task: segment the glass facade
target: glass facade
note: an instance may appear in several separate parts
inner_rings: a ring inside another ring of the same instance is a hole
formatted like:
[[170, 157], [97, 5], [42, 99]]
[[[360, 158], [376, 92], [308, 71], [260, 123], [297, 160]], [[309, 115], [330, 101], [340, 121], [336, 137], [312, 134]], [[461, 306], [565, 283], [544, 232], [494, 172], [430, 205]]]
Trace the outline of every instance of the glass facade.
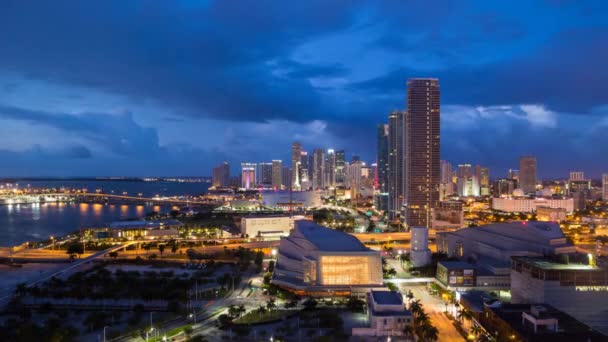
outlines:
[[320, 258], [320, 273], [321, 285], [365, 285], [382, 283], [382, 268], [379, 256], [347, 256], [343, 255], [339, 256], [329, 256], [325, 255]]

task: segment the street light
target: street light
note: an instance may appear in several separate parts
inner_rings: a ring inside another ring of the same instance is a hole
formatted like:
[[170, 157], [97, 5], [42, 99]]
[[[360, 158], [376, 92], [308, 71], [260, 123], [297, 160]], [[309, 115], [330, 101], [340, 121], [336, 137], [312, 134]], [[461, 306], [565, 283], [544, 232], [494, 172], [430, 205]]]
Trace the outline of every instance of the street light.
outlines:
[[106, 342], [106, 328], [108, 328], [108, 326], [104, 326], [103, 329], [103, 342]]

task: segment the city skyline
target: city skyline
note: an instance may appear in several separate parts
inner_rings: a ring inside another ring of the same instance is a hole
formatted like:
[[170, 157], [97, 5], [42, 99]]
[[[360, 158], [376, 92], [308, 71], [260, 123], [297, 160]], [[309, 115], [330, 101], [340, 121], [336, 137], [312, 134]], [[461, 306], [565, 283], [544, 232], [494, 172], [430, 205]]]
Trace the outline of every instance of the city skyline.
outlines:
[[375, 159], [377, 125], [393, 110], [404, 110], [403, 87], [408, 77], [437, 77], [442, 83], [442, 158], [455, 164], [469, 162], [488, 166], [497, 177], [510, 168], [516, 168], [521, 155], [537, 156], [539, 179], [565, 177], [573, 167], [596, 179], [608, 169], [608, 161], [602, 156], [608, 145], [602, 134], [608, 124], [605, 58], [608, 27], [602, 15], [608, 6], [603, 2], [485, 3], [461, 7], [443, 0], [433, 4], [386, 4], [308, 2], [302, 5], [279, 3], [262, 6], [228, 6], [217, 1], [197, 5], [186, 2], [124, 5], [109, 1], [101, 3], [24, 5], [18, 1], [0, 10], [0, 121], [0, 158], [4, 159], [0, 177], [33, 176], [139, 176], [208, 175], [212, 167], [225, 160], [234, 166], [245, 160], [290, 160], [290, 144], [297, 139], [311, 151], [318, 146], [341, 147], [369, 162]]

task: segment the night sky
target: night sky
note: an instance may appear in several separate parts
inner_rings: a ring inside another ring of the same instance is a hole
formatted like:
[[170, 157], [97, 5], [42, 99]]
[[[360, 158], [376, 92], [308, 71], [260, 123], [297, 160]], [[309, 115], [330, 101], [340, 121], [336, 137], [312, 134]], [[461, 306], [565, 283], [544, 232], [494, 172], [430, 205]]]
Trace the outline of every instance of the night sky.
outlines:
[[0, 3], [0, 176], [128, 176], [211, 175], [211, 167], [223, 160], [229, 160], [234, 175], [241, 161], [290, 160], [290, 142], [300, 140], [307, 151], [317, 147], [342, 149], [367, 161], [375, 161], [376, 125], [386, 121], [391, 109], [405, 109], [405, 82], [408, 77], [439, 77], [442, 96], [442, 158], [453, 162], [489, 165], [492, 177], [503, 176], [508, 168], [517, 168], [520, 154], [537, 155], [540, 177], [566, 177], [569, 170], [581, 170], [596, 178], [608, 168], [608, 1], [547, 0], [529, 1], [274, 1], [39, 1], [5, 0]]

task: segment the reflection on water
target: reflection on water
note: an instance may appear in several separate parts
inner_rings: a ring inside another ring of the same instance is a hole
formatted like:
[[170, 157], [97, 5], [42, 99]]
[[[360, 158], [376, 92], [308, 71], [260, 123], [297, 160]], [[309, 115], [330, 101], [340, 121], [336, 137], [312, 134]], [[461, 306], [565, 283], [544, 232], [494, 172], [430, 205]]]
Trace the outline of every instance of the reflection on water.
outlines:
[[18, 244], [28, 241], [33, 241], [47, 238], [52, 235], [59, 236], [72, 232], [86, 225], [95, 225], [118, 220], [142, 218], [149, 212], [153, 211], [160, 212], [167, 212], [172, 208], [163, 206], [133, 205], [107, 205], [95, 203], [53, 203], [8, 205], [0, 206], [0, 246], [6, 246]]

